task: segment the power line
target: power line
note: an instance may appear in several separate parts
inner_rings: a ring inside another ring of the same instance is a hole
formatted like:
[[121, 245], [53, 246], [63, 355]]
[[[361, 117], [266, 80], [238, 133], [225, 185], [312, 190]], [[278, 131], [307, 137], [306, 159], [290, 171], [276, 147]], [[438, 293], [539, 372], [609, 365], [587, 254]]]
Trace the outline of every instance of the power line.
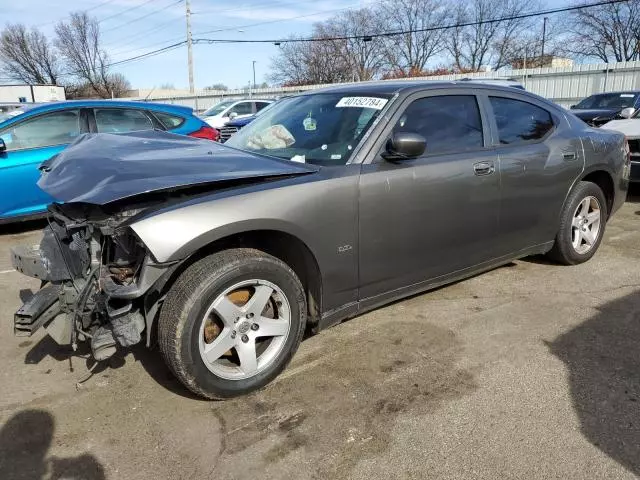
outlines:
[[151, 12], [139, 17], [133, 19], [121, 24], [102, 31], [101, 33], [104, 33], [121, 28], [130, 24], [144, 19], [168, 9], [178, 4], [183, 2], [185, 0], [178, 0], [160, 9]]
[[387, 37], [417, 33], [443, 30], [508, 21], [579, 10], [600, 6], [617, 4], [630, 1], [628, 0], [607, 0], [594, 3], [575, 6], [550, 9], [542, 11], [497, 18], [485, 20], [459, 23], [441, 26], [395, 31], [357, 35], [351, 35], [328, 37], [317, 37], [252, 40], [248, 39], [194, 39], [194, 43], [272, 43], [276, 44], [287, 43], [314, 42], [345, 40], [361, 40], [368, 41], [374, 38]]
[[295, 2], [279, 0], [273, 0], [269, 1], [261, 1], [257, 3], [244, 5], [237, 8], [225, 9], [220, 10], [216, 9], [212, 9], [208, 10], [191, 12], [195, 15], [206, 15], [211, 13], [220, 14], [232, 12], [242, 11], [258, 7], [258, 8], [262, 7], [266, 5], [271, 6], [275, 3], [279, 7], [284, 6], [295, 5], [299, 5], [299, 2]]
[[98, 23], [101, 23], [105, 21], [113, 18], [118, 17], [124, 14], [142, 7], [150, 3], [155, 0], [147, 0], [147, 1], [124, 10], [111, 15], [104, 18], [100, 20], [98, 20]]
[[[282, 43], [311, 42], [354, 39], [366, 40], [379, 37], [386, 37], [420, 32], [442, 30], [513, 20], [566, 12], [606, 5], [616, 4], [625, 2], [630, 0], [607, 0], [579, 6], [566, 7], [546, 10], [542, 11], [485, 20], [418, 29], [377, 33], [373, 33], [369, 35], [361, 35], [326, 37], [322, 38], [314, 37], [294, 39], [248, 40], [242, 39], [194, 39], [194, 43]], [[186, 40], [155, 50], [129, 58], [109, 64], [108, 67], [119, 65], [161, 54], [179, 47], [186, 44]]]
[[[105, 1], [100, 3], [92, 7], [83, 10], [83, 11], [88, 12], [99, 8], [107, 5], [117, 0], [107, 0]], [[35, 25], [35, 27], [39, 27], [51, 24], [56, 22], [56, 20], [53, 20], [40, 24]]]
[[350, 9], [355, 6], [359, 6], [359, 3], [337, 9], [334, 9], [322, 11], [291, 17], [280, 19], [261, 22], [251, 24], [243, 25], [232, 27], [226, 27], [221, 29], [211, 30], [203, 32], [196, 33], [196, 35], [202, 35], [211, 33], [215, 33], [234, 30], [247, 28], [286, 21], [293, 20], [310, 17], [327, 13], [333, 13]]
[[[118, 38], [117, 42], [107, 42], [106, 45], [122, 45], [125, 43], [129, 43], [133, 40], [141, 37], [145, 37], [157, 31], [164, 29], [167, 25], [176, 23], [176, 19], [172, 19], [157, 25], [150, 29], [137, 32], [132, 35]], [[149, 46], [145, 46], [134, 50], [149, 48]], [[165, 43], [171, 40], [167, 40], [161, 43]], [[130, 49], [122, 51], [131, 51]]]

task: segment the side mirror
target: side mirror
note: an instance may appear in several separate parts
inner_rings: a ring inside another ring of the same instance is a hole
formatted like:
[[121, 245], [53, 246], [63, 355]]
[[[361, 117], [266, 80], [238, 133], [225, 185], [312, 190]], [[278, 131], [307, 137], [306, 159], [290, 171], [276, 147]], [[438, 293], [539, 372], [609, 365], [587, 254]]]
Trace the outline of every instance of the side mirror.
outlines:
[[424, 137], [416, 133], [404, 132], [398, 132], [393, 134], [387, 142], [385, 150], [382, 154], [382, 157], [390, 161], [395, 161], [411, 159], [421, 156], [426, 151], [426, 141]]
[[228, 117], [230, 120], [234, 120], [238, 115], [237, 112], [232, 112], [230, 113], [229, 113]]
[[629, 108], [624, 108], [619, 114], [620, 117], [627, 119], [631, 118], [635, 112], [635, 109], [631, 107], [627, 107]]
[[6, 152], [7, 150], [6, 144], [2, 138], [0, 138], [0, 153]]

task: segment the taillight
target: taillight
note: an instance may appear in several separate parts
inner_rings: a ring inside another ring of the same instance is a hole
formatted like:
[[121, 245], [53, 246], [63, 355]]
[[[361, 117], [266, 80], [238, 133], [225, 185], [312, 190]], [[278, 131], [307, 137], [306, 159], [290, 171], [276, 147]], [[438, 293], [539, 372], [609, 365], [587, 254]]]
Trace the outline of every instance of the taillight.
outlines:
[[208, 126], [203, 126], [198, 130], [187, 135], [196, 138], [206, 139], [214, 141], [219, 141], [220, 137], [220, 134], [218, 130], [212, 127]]

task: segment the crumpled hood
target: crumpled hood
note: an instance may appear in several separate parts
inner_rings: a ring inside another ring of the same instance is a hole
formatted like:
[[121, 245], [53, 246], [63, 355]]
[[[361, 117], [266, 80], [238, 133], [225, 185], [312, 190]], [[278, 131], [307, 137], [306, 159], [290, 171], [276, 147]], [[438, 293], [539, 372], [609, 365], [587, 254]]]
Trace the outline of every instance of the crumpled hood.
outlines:
[[628, 137], [640, 137], [640, 119], [631, 119], [613, 120], [601, 126], [601, 128], [616, 131], [624, 134]]
[[145, 193], [177, 189], [185, 187], [238, 179], [307, 174], [317, 171], [316, 167], [253, 154], [223, 146], [215, 142], [156, 131], [147, 131], [124, 134], [87, 134], [80, 137], [64, 151], [41, 165], [42, 175], [38, 182], [39, 187], [59, 201], [66, 202], [83, 202], [100, 205]]

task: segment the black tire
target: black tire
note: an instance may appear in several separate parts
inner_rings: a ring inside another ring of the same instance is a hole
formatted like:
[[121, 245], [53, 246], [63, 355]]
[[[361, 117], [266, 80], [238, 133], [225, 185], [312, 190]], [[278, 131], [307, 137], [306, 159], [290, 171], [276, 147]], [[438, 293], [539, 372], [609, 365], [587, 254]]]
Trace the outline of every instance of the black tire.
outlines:
[[[552, 259], [562, 264], [569, 265], [575, 265], [586, 262], [595, 254], [601, 243], [604, 233], [608, 216], [608, 207], [606, 199], [600, 187], [592, 182], [581, 181], [574, 188], [569, 195], [561, 214], [559, 229], [556, 236], [554, 246], [547, 255]], [[590, 196], [596, 198], [599, 204], [601, 213], [600, 222], [600, 228], [596, 239], [591, 249], [584, 253], [580, 253], [573, 247], [572, 240], [572, 222], [577, 208], [581, 201]]]
[[[224, 399], [245, 394], [260, 388], [272, 381], [288, 364], [301, 342], [305, 329], [307, 314], [306, 300], [301, 282], [291, 268], [278, 259], [258, 250], [241, 248], [222, 251], [206, 257], [196, 262], [183, 272], [169, 291], [161, 309], [158, 326], [158, 341], [164, 360], [176, 377], [192, 392], [209, 399]], [[268, 281], [278, 286], [284, 293], [290, 305], [291, 313], [291, 322], [289, 334], [280, 353], [270, 365], [253, 377], [237, 380], [231, 380], [219, 377], [209, 370], [202, 359], [199, 349], [200, 325], [208, 308], [224, 290], [241, 281], [255, 278]]]

